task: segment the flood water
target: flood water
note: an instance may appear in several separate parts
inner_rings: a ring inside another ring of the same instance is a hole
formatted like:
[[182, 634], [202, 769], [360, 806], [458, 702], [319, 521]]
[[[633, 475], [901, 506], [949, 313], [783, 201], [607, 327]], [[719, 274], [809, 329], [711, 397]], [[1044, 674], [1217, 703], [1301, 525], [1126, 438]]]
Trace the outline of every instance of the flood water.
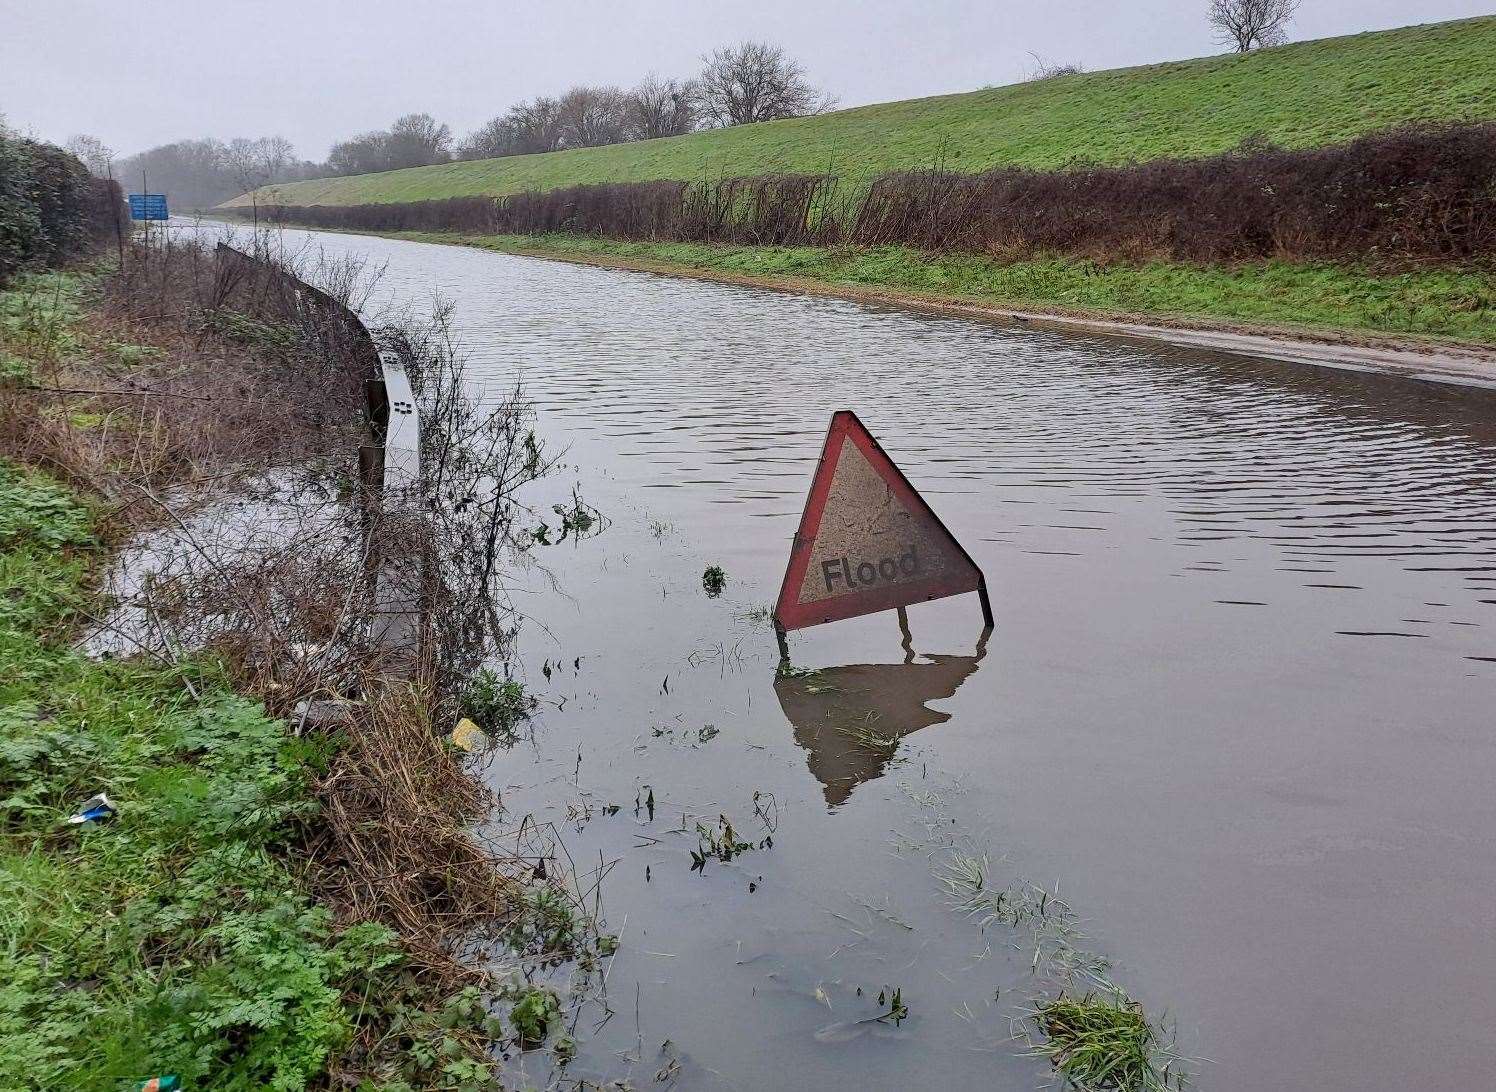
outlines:
[[[477, 378], [495, 394], [521, 379], [566, 467], [535, 496], [541, 514], [575, 487], [609, 519], [599, 536], [536, 552], [539, 569], [514, 575], [520, 673], [542, 701], [532, 741], [494, 758], [487, 772], [509, 812], [556, 824], [579, 871], [616, 861], [602, 888], [608, 927], [623, 938], [607, 982], [612, 1015], [584, 1013], [571, 1075], [653, 1082], [662, 1040], [681, 1057], [680, 1088], [1036, 1088], [1049, 1078], [1011, 1024], [1035, 989], [1022, 943], [953, 911], [937, 880], [939, 850], [954, 841], [990, 853], [995, 883], [1026, 880], [1060, 891], [1119, 984], [1174, 1025], [1198, 1087], [1223, 1090], [1485, 1088], [1496, 1066], [1496, 401], [1490, 394], [1130, 342], [994, 326], [819, 299], [404, 242], [325, 235], [317, 243], [389, 263], [380, 291], [394, 301], [451, 296]], [[823, 674], [777, 681], [775, 637], [755, 608], [773, 604], [830, 412], [853, 408], [985, 570], [998, 623], [986, 641], [973, 595], [910, 608], [907, 638], [892, 613], [792, 633], [793, 663]], [[697, 830], [726, 816], [755, 845], [768, 829], [773, 845], [692, 870]], [[894, 986], [911, 1011], [902, 1023], [858, 1024]], [[727, 589], [714, 599], [701, 586], [707, 565], [725, 569]]]

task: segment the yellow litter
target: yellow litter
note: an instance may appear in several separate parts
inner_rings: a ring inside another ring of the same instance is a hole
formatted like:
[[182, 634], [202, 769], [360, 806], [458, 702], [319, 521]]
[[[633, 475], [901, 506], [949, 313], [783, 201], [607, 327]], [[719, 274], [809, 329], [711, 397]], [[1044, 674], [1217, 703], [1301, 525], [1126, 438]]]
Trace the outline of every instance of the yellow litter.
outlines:
[[454, 746], [471, 753], [487, 749], [490, 744], [489, 737], [476, 723], [465, 717], [458, 721], [451, 735], [450, 739]]

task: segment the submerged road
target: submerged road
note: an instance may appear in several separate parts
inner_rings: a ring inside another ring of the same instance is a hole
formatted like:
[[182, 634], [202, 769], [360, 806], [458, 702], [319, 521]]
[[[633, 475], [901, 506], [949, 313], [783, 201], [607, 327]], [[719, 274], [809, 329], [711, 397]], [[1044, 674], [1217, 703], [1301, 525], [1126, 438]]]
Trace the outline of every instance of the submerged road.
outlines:
[[[543, 702], [532, 741], [495, 757], [488, 772], [509, 813], [555, 824], [582, 876], [607, 861], [602, 910], [622, 942], [601, 995], [584, 1005], [571, 1077], [648, 1081], [669, 1069], [683, 1088], [1037, 1088], [1048, 1072], [1014, 1037], [1026, 1001], [1053, 986], [1033, 977], [1029, 934], [955, 913], [939, 881], [953, 849], [985, 864], [994, 889], [1031, 881], [1060, 892], [1085, 936], [1066, 940], [1111, 961], [1113, 979], [1172, 1025], [1202, 1089], [1483, 1088], [1496, 1067], [1496, 736], [1496, 397], [1487, 391], [1261, 360], [1206, 348], [1066, 333], [402, 241], [287, 231], [288, 239], [385, 264], [379, 299], [418, 306], [435, 290], [453, 298], [477, 387], [494, 400], [521, 381], [565, 467], [533, 499], [538, 514], [579, 494], [608, 518], [599, 534], [535, 553], [512, 580], [524, 679]], [[792, 634], [794, 662], [821, 674], [776, 681], [774, 639], [761, 608], [773, 601], [828, 417], [836, 408], [854, 408], [987, 573], [998, 625], [985, 644], [973, 596], [912, 608], [908, 641], [888, 614]], [[691, 853], [725, 816], [753, 849], [693, 871]], [[898, 987], [909, 1019], [868, 1023], [877, 993]], [[701, 584], [707, 565], [726, 570], [726, 592], [709, 598]]]

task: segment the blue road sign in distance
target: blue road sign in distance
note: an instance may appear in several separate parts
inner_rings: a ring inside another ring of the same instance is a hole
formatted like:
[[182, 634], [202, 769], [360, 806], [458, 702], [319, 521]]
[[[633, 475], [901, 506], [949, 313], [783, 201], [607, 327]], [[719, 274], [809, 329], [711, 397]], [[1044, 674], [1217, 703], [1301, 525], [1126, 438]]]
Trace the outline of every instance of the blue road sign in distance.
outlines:
[[168, 212], [166, 194], [128, 194], [131, 220], [168, 220]]

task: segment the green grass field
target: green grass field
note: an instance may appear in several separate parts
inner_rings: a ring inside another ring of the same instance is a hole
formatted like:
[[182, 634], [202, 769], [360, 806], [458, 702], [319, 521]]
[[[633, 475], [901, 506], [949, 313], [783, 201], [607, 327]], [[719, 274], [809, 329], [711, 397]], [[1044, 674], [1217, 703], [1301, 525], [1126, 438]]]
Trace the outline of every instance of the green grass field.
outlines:
[[1495, 16], [1299, 43], [1243, 56], [1216, 56], [855, 108], [817, 117], [774, 122], [625, 145], [423, 167], [378, 174], [286, 184], [262, 191], [261, 200], [268, 203], [346, 205], [542, 190], [570, 184], [830, 171], [851, 177], [939, 163], [968, 172], [1004, 163], [1050, 168], [1081, 160], [1109, 164], [1166, 156], [1200, 156], [1228, 150], [1255, 133], [1289, 147], [1314, 146], [1413, 120], [1468, 120], [1496, 118], [1496, 20]]
[[910, 299], [946, 300], [1022, 310], [1076, 312], [1105, 317], [1146, 317], [1153, 321], [1239, 325], [1264, 332], [1327, 331], [1496, 345], [1496, 272], [1431, 269], [1392, 273], [1339, 265], [1272, 262], [1228, 267], [1204, 267], [1164, 262], [1128, 265], [1059, 257], [1009, 261], [964, 254], [928, 255], [902, 248], [836, 249], [632, 242], [573, 236], [467, 236], [455, 234], [399, 233], [397, 237], [437, 242], [453, 242], [506, 252], [592, 260], [651, 263], [667, 271], [745, 276], [773, 282], [875, 290]]

